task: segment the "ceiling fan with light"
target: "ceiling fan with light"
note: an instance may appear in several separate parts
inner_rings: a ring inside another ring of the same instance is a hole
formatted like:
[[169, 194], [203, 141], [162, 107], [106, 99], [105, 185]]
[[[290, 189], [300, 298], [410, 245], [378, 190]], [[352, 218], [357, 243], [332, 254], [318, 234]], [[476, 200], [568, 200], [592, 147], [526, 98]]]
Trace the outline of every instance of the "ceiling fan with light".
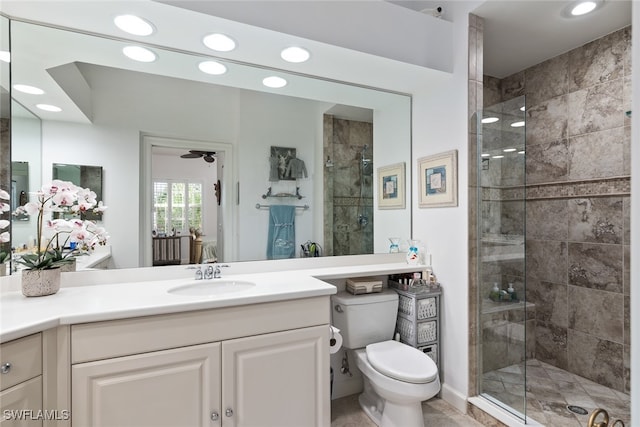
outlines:
[[184, 158], [190, 159], [193, 158], [204, 158], [204, 160], [208, 163], [212, 163], [216, 160], [215, 159], [216, 152], [205, 151], [195, 150], [189, 150], [189, 153], [184, 154], [179, 157]]

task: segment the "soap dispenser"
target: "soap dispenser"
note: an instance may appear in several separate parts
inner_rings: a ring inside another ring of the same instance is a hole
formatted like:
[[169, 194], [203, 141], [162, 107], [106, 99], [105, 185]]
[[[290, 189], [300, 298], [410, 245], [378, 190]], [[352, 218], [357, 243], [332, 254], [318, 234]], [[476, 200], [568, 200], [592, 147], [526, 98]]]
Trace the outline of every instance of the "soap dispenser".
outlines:
[[513, 288], [513, 283], [509, 283], [508, 286], [507, 293], [508, 291], [509, 300], [512, 301], [517, 301], [517, 298], [514, 287]]
[[500, 290], [497, 282], [494, 282], [493, 287], [491, 290], [490, 295], [490, 299], [494, 301], [499, 301], [500, 299]]

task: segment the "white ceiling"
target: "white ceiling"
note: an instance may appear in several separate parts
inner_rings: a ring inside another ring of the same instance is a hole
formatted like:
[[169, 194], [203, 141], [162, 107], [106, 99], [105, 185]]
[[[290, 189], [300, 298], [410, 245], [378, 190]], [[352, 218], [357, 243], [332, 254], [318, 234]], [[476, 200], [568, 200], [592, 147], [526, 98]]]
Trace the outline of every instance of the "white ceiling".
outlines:
[[[601, 8], [591, 14], [580, 17], [568, 18], [562, 12], [575, 1], [541, 0], [488, 0], [473, 12], [484, 19], [484, 73], [494, 77], [503, 78], [587, 43], [631, 24], [631, 0], [605, 0]], [[450, 19], [449, 9], [454, 1], [398, 0], [388, 0], [392, 3], [417, 11], [430, 10], [439, 5], [443, 7], [442, 19]]]

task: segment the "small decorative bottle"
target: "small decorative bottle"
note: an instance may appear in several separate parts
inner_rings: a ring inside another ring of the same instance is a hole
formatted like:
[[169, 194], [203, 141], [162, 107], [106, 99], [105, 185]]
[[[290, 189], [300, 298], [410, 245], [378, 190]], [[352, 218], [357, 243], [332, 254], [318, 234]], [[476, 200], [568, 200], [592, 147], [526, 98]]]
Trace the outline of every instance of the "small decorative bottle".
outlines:
[[409, 248], [406, 257], [407, 263], [410, 264], [414, 265], [419, 263], [420, 259], [419, 250], [418, 246], [420, 242], [421, 241], [417, 240], [412, 239], [408, 241], [409, 243]]
[[392, 237], [388, 239], [391, 243], [389, 249], [389, 253], [398, 253], [399, 251], [399, 244], [400, 238]]

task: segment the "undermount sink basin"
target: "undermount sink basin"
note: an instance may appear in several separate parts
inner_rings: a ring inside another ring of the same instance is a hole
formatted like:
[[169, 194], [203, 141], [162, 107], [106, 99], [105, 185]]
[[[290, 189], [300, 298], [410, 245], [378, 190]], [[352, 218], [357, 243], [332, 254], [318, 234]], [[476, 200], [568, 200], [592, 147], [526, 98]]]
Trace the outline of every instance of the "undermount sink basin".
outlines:
[[169, 293], [178, 295], [201, 296], [215, 296], [245, 291], [254, 287], [255, 283], [245, 281], [212, 279], [210, 280], [200, 280], [192, 282], [188, 284], [182, 285], [172, 288], [167, 291]]

